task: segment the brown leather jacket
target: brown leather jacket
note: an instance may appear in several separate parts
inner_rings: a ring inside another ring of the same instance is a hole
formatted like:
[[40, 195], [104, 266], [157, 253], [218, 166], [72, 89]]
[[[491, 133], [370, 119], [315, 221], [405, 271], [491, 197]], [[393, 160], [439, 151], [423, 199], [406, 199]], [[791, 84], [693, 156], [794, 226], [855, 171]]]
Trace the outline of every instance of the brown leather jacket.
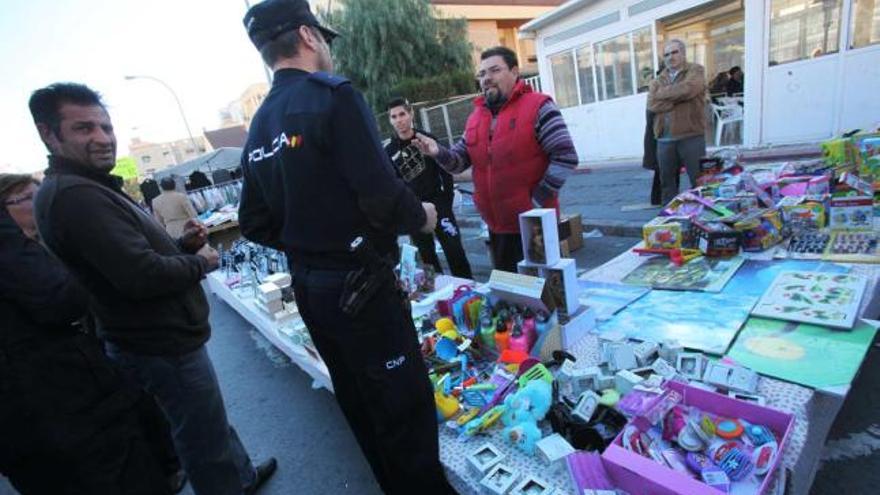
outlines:
[[656, 114], [653, 130], [656, 138], [661, 138], [664, 133], [664, 127], [668, 119], [670, 125], [670, 138], [680, 138], [703, 135], [706, 128], [706, 116], [705, 112], [706, 98], [706, 85], [704, 69], [700, 64], [686, 63], [674, 81], [670, 80], [668, 69], [664, 69], [658, 77], [651, 82], [648, 98], [647, 108]]

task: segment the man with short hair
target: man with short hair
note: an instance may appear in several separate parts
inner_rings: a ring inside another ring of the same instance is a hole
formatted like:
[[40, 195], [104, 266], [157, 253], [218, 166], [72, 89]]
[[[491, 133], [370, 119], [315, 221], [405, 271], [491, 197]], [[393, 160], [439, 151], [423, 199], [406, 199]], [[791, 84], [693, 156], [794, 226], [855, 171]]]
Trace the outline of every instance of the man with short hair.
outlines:
[[434, 237], [438, 239], [443, 250], [453, 276], [468, 279], [473, 277], [462, 243], [460, 231], [452, 207], [454, 196], [453, 177], [430, 157], [423, 154], [413, 142], [417, 132], [433, 138], [431, 135], [414, 127], [412, 107], [406, 99], [399, 97], [391, 99], [386, 107], [394, 133], [385, 149], [398, 174], [422, 202], [433, 203], [437, 209], [438, 223], [433, 234], [416, 233], [411, 235], [412, 242], [418, 249], [422, 262], [433, 266], [437, 273], [444, 272], [435, 250]]
[[666, 66], [657, 78], [651, 82], [648, 98], [648, 109], [655, 114], [654, 123], [654, 134], [657, 139], [657, 158], [660, 170], [661, 194], [661, 204], [668, 204], [678, 193], [678, 185], [676, 181], [681, 165], [685, 165], [692, 189], [696, 187], [700, 160], [706, 153], [705, 133], [706, 125], [705, 105], [706, 93], [706, 83], [703, 66], [686, 62], [686, 46], [681, 40], [673, 39], [665, 44], [663, 53]]
[[115, 165], [116, 141], [111, 121], [99, 94], [82, 84], [58, 83], [34, 91], [28, 103], [40, 136], [50, 153], [46, 177], [34, 204], [41, 239], [90, 292], [99, 337], [105, 342], [107, 354], [158, 400], [172, 427], [175, 446], [196, 495], [237, 495], [253, 492], [275, 469], [274, 458], [255, 469], [227, 419], [217, 378], [204, 345], [210, 336], [209, 306], [199, 281], [218, 265], [218, 253], [206, 244], [207, 230], [196, 222], [188, 222], [180, 239], [172, 239], [150, 215], [125, 193], [109, 173]]
[[578, 157], [562, 115], [550, 96], [535, 92], [520, 77], [516, 54], [506, 47], [495, 47], [482, 52], [478, 76], [483, 94], [474, 100], [474, 110], [468, 119], [463, 137], [450, 149], [439, 146], [435, 140], [420, 133], [415, 142], [422, 152], [432, 157], [450, 173], [460, 173], [473, 166], [474, 201], [483, 219], [488, 224], [493, 265], [497, 269], [516, 273], [518, 263], [523, 257], [518, 218], [521, 213], [536, 208], [559, 208], [558, 195], [567, 178], [578, 163]]
[[166, 230], [171, 237], [177, 238], [183, 235], [185, 225], [191, 220], [197, 218], [197, 214], [187, 195], [180, 192], [176, 191], [176, 182], [172, 177], [168, 176], [161, 179], [160, 184], [162, 191], [159, 196], [153, 199], [152, 205], [153, 213], [157, 220]]
[[336, 399], [381, 488], [388, 494], [452, 494], [440, 462], [436, 408], [408, 302], [398, 288], [389, 259], [397, 257], [397, 234], [434, 231], [437, 210], [429, 203], [422, 203], [395, 174], [381, 144], [372, 112], [348, 80], [331, 74], [333, 67], [329, 44], [337, 34], [319, 23], [310, 10], [307, 0], [266, 0], [251, 7], [242, 19], [250, 39], [274, 74], [272, 87], [253, 119], [242, 157], [243, 184], [239, 216], [242, 233], [249, 240], [285, 251], [291, 266], [297, 307], [330, 374]]

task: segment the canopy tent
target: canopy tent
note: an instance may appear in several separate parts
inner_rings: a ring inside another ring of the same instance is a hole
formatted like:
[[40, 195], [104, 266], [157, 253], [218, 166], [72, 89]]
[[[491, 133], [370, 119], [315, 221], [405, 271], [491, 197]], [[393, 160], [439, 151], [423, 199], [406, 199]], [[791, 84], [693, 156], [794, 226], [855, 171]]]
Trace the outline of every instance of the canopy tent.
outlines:
[[192, 160], [155, 172], [153, 177], [158, 181], [165, 177], [170, 176], [187, 177], [194, 171], [198, 170], [210, 176], [214, 170], [225, 169], [234, 169], [239, 167], [241, 163], [242, 148], [227, 147], [223, 147], [200, 156]]

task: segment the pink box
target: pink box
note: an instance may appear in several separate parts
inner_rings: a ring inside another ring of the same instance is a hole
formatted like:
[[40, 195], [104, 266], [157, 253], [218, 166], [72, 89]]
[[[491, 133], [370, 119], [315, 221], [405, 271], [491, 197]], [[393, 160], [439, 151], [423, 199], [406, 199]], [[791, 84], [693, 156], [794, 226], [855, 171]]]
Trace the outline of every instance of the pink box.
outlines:
[[[606, 449], [602, 456], [607, 471], [619, 488], [626, 490], [632, 495], [725, 495], [724, 493], [682, 473], [671, 469], [653, 460], [631, 452], [622, 447], [621, 434]], [[779, 451], [770, 468], [755, 494], [765, 494], [782, 458], [794, 424], [793, 415], [769, 408], [746, 402], [676, 382], [667, 382], [666, 387], [682, 394], [684, 404], [697, 407], [706, 412], [721, 416], [742, 419], [754, 424], [763, 425], [770, 429], [779, 440]]]

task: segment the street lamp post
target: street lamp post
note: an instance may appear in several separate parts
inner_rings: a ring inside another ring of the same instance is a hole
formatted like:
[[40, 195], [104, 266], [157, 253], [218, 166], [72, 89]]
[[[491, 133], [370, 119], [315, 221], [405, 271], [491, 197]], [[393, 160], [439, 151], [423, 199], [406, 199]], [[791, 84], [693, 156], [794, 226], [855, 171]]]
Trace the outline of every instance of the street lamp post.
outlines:
[[124, 77], [126, 80], [145, 79], [151, 80], [160, 84], [170, 92], [176, 103], [190, 140], [194, 148], [194, 152], [198, 155], [199, 147], [194, 138], [185, 115], [182, 105], [175, 91], [166, 83], [160, 79], [149, 75], [128, 75]]

